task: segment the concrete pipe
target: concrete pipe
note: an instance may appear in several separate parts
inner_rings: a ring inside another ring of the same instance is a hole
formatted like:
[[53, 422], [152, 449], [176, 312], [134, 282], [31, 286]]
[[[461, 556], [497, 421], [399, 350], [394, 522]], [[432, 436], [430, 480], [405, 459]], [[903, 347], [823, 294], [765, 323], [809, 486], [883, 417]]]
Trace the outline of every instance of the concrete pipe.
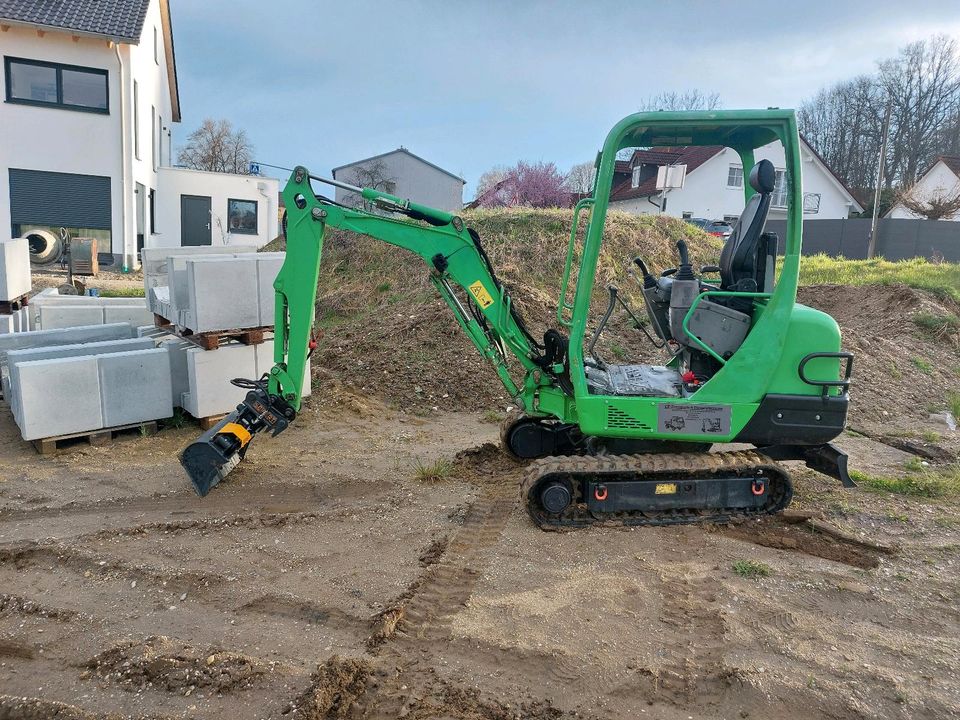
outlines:
[[46, 230], [33, 230], [23, 235], [28, 241], [31, 263], [35, 265], [46, 265], [58, 261], [64, 250], [63, 245], [59, 237]]

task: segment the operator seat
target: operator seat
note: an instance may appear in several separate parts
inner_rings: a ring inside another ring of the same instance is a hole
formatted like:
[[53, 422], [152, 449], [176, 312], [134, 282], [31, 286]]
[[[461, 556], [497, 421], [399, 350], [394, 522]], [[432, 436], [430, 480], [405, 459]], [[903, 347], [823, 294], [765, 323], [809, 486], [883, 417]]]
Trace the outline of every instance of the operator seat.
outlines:
[[761, 276], [764, 272], [768, 250], [761, 241], [762, 237], [769, 239], [763, 232], [776, 182], [776, 172], [773, 164], [765, 159], [754, 165], [749, 174], [750, 185], [756, 192], [749, 200], [723, 247], [719, 262], [722, 290], [756, 291], [761, 284]]

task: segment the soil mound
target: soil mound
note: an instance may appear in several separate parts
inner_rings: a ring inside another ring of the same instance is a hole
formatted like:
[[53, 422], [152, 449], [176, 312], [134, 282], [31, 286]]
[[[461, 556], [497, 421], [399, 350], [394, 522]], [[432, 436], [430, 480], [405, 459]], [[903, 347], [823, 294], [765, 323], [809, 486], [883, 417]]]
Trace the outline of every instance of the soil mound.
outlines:
[[290, 709], [297, 720], [319, 720], [351, 717], [352, 710], [358, 699], [365, 694], [368, 680], [371, 674], [371, 666], [366, 660], [345, 658], [334, 655], [313, 673], [310, 686], [292, 705]]
[[[511, 402], [488, 363], [480, 357], [428, 280], [428, 270], [418, 256], [363, 236], [332, 231], [325, 239], [316, 311], [319, 340], [313, 363], [337, 374], [349, 389], [382, 397], [395, 408], [409, 411], [505, 409]], [[556, 322], [556, 304], [572, 222], [571, 210], [508, 209], [466, 212], [463, 219], [478, 232], [500, 280], [510, 288], [512, 299], [536, 338]], [[717, 261], [721, 242], [686, 223], [668, 217], [634, 216], [614, 212], [608, 215], [593, 297], [595, 318], [600, 316], [608, 301], [607, 284], [616, 284], [639, 317], [645, 317], [638, 284], [628, 273], [634, 257], [641, 255], [656, 272], [676, 265], [676, 240], [687, 238], [695, 266]], [[619, 311], [597, 348], [608, 357], [653, 358], [661, 357]]]
[[134, 690], [151, 687], [182, 695], [190, 695], [197, 688], [210, 687], [221, 693], [252, 687], [254, 681], [267, 670], [257, 661], [241, 654], [212, 650], [203, 651], [164, 636], [152, 636], [141, 642], [124, 643], [102, 653], [90, 660], [87, 665], [97, 676], [117, 683], [127, 689]]
[[925, 420], [932, 411], [945, 409], [947, 392], [960, 389], [960, 351], [954, 338], [928, 329], [917, 321], [927, 317], [943, 317], [960, 315], [960, 306], [950, 300], [939, 298], [928, 292], [903, 286], [868, 286], [821, 285], [799, 288], [798, 301], [832, 315], [841, 327], [843, 347], [855, 354], [849, 422], [882, 422], [896, 418]]

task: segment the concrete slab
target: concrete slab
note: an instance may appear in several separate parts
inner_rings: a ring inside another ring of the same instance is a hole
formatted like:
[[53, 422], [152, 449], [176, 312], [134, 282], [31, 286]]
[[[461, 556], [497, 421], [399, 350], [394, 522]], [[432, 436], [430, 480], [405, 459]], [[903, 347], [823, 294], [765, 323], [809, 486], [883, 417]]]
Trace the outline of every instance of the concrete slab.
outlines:
[[170, 363], [168, 351], [162, 349], [151, 349], [101, 355], [97, 357], [101, 397], [101, 408], [104, 428], [171, 417], [173, 411], [173, 404], [170, 384], [167, 380], [170, 376]]
[[93, 356], [41, 360], [18, 364], [18, 384], [15, 390], [21, 402], [21, 417], [19, 421], [22, 437], [26, 440], [97, 430], [103, 427], [101, 408], [98, 358]]
[[16, 332], [15, 323], [15, 315], [0, 314], [0, 334], [12, 333]]
[[197, 348], [192, 342], [173, 336], [168, 336], [161, 339], [159, 347], [166, 350], [169, 354], [170, 370], [170, 381], [173, 407], [183, 407], [183, 396], [190, 393], [190, 385], [187, 361], [187, 354], [188, 350]]
[[[275, 363], [274, 356], [274, 341], [270, 339], [261, 344], [256, 345], [257, 377], [259, 377], [270, 372]], [[302, 397], [308, 397], [312, 391], [310, 365], [309, 361], [306, 369], [305, 369], [303, 385], [301, 391]]]
[[145, 304], [131, 304], [129, 305], [106, 306], [102, 308], [105, 323], [127, 322], [136, 327], [148, 324], [153, 321], [153, 313], [148, 310]]
[[181, 309], [180, 316], [182, 324], [195, 332], [199, 332], [256, 327], [260, 326], [259, 300], [256, 255], [247, 257], [227, 258], [191, 258], [186, 261], [187, 293], [186, 313]]
[[259, 326], [273, 326], [275, 322], [275, 292], [273, 284], [281, 268], [285, 258], [285, 253], [260, 253], [257, 257], [257, 280], [258, 286]]
[[0, 338], [0, 362], [5, 362], [6, 351], [35, 347], [44, 347], [56, 345], [96, 342], [100, 341], [130, 338], [135, 336], [134, 328], [129, 323], [116, 323], [92, 325], [17, 333]]
[[31, 273], [28, 242], [26, 238], [20, 238], [0, 241], [0, 301], [9, 301], [17, 299], [31, 291]]
[[246, 391], [229, 384], [232, 378], [258, 378], [256, 346], [250, 346], [235, 342], [231, 342], [209, 352], [195, 347], [186, 350], [186, 359], [189, 390], [183, 397], [183, 408], [195, 417], [206, 417], [232, 411], [245, 395]]
[[43, 330], [57, 329], [100, 324], [104, 324], [104, 312], [101, 306], [73, 306], [57, 304], [44, 304], [36, 306], [38, 311], [36, 326]]
[[20, 363], [59, 358], [94, 356], [115, 353], [151, 349], [155, 349], [155, 342], [150, 338], [132, 338], [130, 339], [111, 340], [89, 343], [61, 345], [8, 351], [6, 357], [9, 392], [5, 390], [5, 396], [15, 417], [20, 421], [20, 400], [15, 389], [21, 384], [18, 378]]
[[22, 307], [13, 315], [14, 332], [25, 332], [29, 330], [29, 315], [28, 308]]
[[184, 258], [189, 257], [221, 255], [237, 255], [257, 252], [257, 248], [253, 246], [235, 245], [223, 246], [167, 247], [145, 248], [141, 250], [142, 269], [148, 306], [152, 312], [161, 314], [150, 298], [149, 291], [153, 286], [168, 286], [168, 259], [172, 257]]

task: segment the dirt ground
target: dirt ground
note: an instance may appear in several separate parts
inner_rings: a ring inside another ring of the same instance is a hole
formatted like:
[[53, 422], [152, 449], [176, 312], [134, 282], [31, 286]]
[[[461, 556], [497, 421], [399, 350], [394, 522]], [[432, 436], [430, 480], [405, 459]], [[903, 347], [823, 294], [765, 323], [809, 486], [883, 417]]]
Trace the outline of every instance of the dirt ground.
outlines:
[[[524, 718], [943, 718], [960, 716], [960, 506], [842, 488], [835, 482], [797, 468], [795, 506], [866, 542], [844, 541], [780, 519], [731, 526], [541, 532], [518, 506], [519, 466], [491, 447], [499, 429], [476, 412], [404, 414], [340, 387], [322, 401], [318, 393], [298, 422], [277, 439], [258, 438], [247, 459], [222, 486], [202, 501], [191, 492], [175, 454], [198, 433], [195, 426], [165, 429], [152, 439], [126, 435], [105, 446], [80, 445], [54, 456], [41, 457], [20, 438], [8, 412], [0, 417], [0, 718], [451, 718], [477, 720]], [[871, 472], [900, 467], [910, 455], [862, 436], [840, 437], [855, 467]], [[456, 458], [448, 478], [433, 483], [416, 480], [414, 466], [441, 457]], [[731, 567], [739, 560], [766, 562], [772, 573], [760, 578], [740, 578]]]

